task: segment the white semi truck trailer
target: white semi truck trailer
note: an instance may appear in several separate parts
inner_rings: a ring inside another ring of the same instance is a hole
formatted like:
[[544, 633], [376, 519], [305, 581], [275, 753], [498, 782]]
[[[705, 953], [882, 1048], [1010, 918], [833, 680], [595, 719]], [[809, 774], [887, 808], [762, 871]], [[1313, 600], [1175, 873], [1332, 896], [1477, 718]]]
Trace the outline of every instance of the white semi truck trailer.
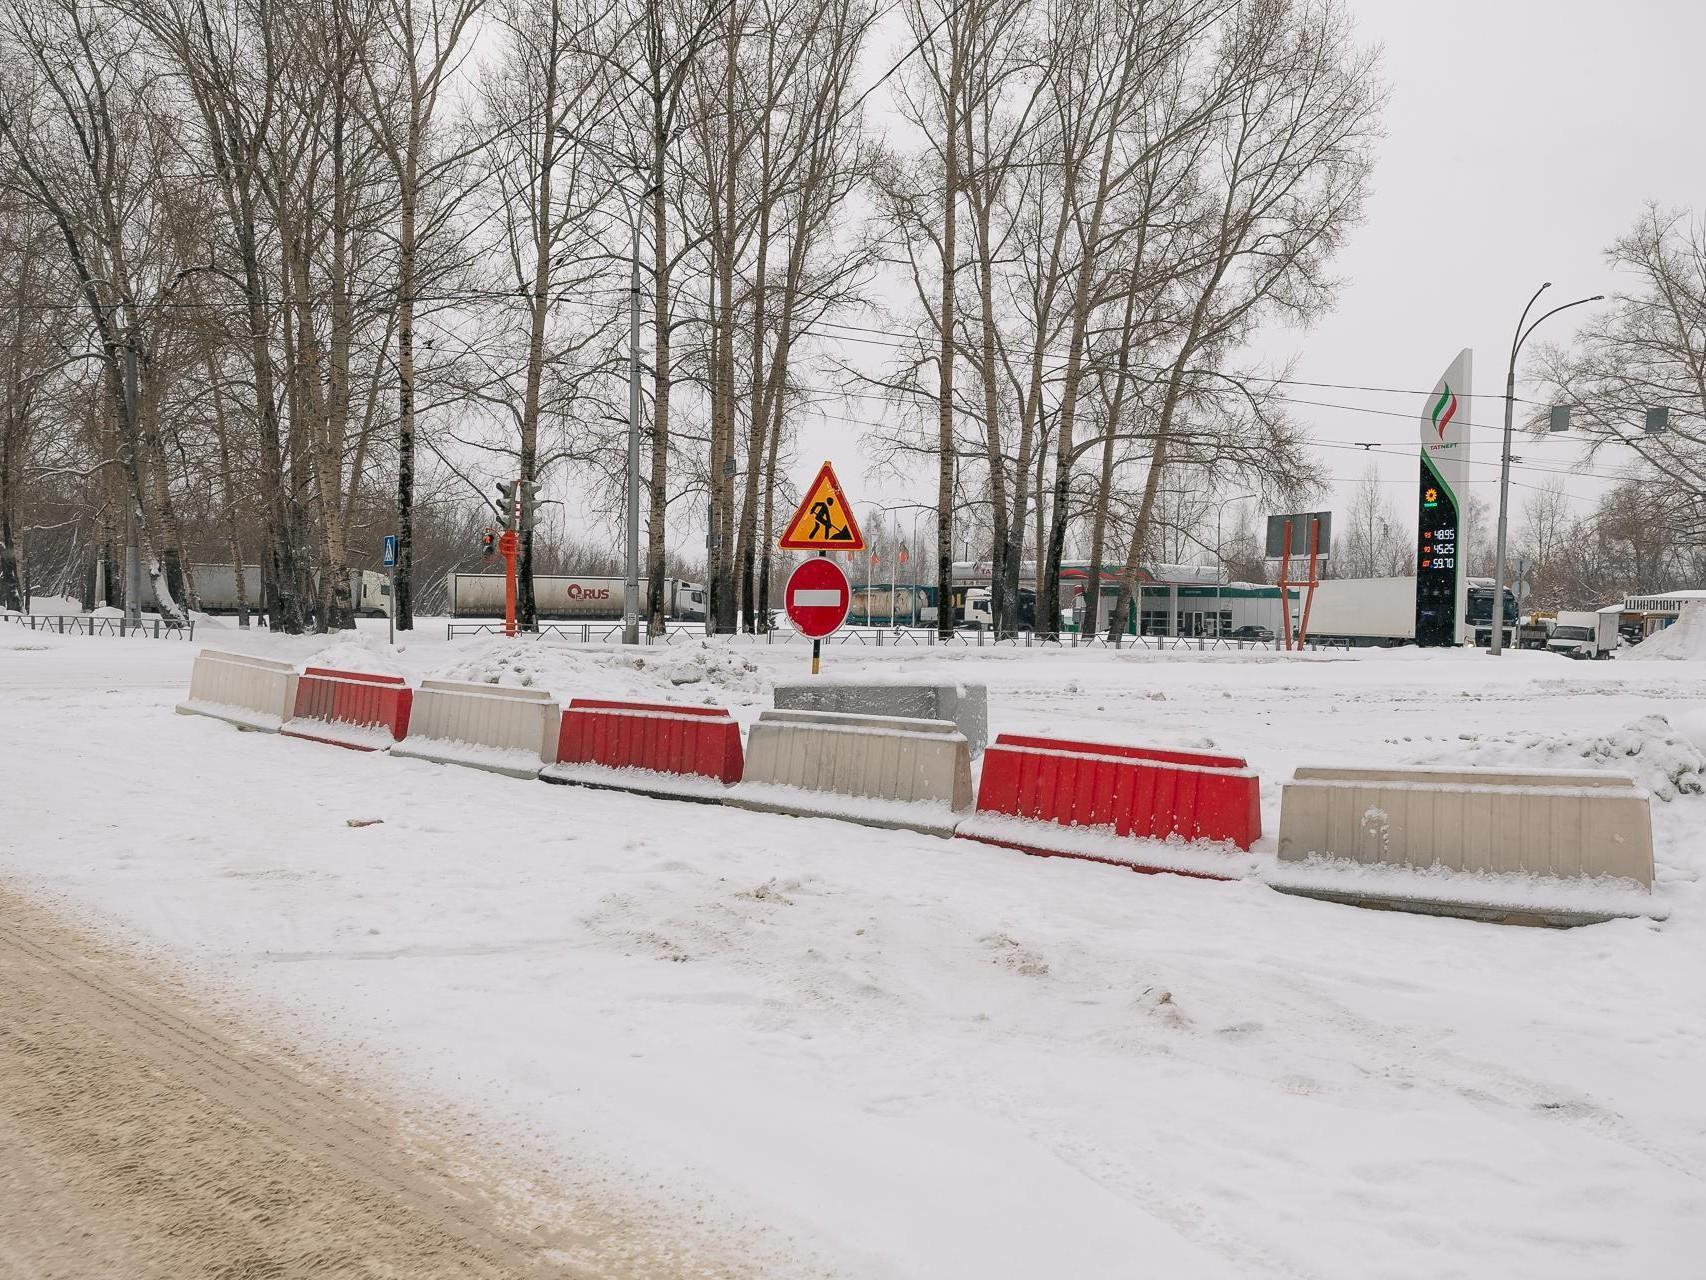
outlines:
[[[191, 564], [190, 571], [201, 610], [209, 614], [236, 614], [239, 608], [235, 566], [231, 564]], [[352, 606], [357, 616], [384, 617], [389, 615], [391, 606], [389, 580], [383, 572], [364, 569], [349, 569]], [[248, 609], [258, 612], [264, 606], [263, 570], [260, 564], [247, 564], [243, 566], [244, 595]]]
[[[1415, 643], [1416, 579], [1412, 577], [1330, 579], [1319, 582], [1310, 605], [1307, 636], [1313, 642], [1358, 646], [1391, 646]], [[1466, 621], [1474, 644], [1485, 646], [1491, 642], [1494, 592], [1491, 579], [1469, 579]], [[1507, 644], [1515, 645], [1517, 617], [1515, 596], [1508, 589], [1503, 592]]]
[[[533, 579], [536, 608], [540, 619], [551, 621], [616, 621], [624, 617], [625, 579], [618, 577], [567, 575], [535, 575]], [[505, 574], [497, 573], [451, 573], [446, 581], [451, 617], [491, 619], [503, 617], [505, 610]], [[673, 621], [703, 621], [705, 617], [705, 592], [702, 584], [671, 578], [665, 580], [665, 613]], [[646, 613], [646, 582], [641, 583], [640, 615]]]

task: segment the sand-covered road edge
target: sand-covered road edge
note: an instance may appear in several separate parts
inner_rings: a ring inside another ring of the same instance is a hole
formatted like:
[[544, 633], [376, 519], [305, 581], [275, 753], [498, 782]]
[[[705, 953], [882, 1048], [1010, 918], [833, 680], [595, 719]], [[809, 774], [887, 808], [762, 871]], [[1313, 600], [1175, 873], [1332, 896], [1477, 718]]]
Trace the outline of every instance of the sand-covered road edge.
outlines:
[[465, 1152], [453, 1155], [383, 1102], [338, 1076], [197, 1005], [190, 989], [152, 973], [133, 956], [65, 922], [13, 889], [0, 885], [0, 1278], [265, 1277], [596, 1277], [618, 1280], [737, 1275], [726, 1261], [694, 1256], [647, 1229], [585, 1207], [517, 1199], [501, 1169], [473, 1173]]

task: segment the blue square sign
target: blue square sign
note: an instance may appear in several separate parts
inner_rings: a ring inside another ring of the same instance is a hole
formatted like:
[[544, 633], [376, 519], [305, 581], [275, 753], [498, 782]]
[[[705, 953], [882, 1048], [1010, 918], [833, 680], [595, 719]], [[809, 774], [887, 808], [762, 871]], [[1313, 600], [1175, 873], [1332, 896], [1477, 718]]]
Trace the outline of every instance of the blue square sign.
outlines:
[[383, 541], [383, 549], [382, 566], [389, 569], [395, 567], [397, 558], [397, 535], [385, 535]]

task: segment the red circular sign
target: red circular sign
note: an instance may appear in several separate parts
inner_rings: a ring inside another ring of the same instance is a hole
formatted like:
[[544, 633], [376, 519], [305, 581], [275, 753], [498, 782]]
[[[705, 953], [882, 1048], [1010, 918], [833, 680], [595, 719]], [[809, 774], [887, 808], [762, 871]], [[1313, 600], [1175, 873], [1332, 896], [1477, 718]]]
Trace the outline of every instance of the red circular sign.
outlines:
[[796, 630], [809, 638], [818, 639], [828, 635], [845, 623], [850, 603], [850, 590], [846, 576], [838, 565], [826, 557], [816, 557], [803, 562], [791, 574], [784, 592], [785, 611]]

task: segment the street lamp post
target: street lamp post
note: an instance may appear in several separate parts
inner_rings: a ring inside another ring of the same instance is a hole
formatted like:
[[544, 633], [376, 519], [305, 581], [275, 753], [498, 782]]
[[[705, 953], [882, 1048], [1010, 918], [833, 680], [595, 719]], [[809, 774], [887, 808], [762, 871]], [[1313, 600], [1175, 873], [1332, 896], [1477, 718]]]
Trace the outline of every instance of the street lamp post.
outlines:
[[1574, 307], [1603, 300], [1603, 295], [1596, 295], [1564, 304], [1544, 313], [1532, 322], [1528, 322], [1529, 312], [1542, 293], [1552, 285], [1545, 281], [1525, 306], [1514, 335], [1507, 370], [1502, 441], [1499, 498], [1491, 627], [1490, 655], [1497, 656], [1503, 652], [1504, 624], [1504, 593], [1507, 558], [1508, 514], [1511, 455], [1513, 441], [1515, 368], [1519, 353], [1527, 339], [1539, 325], [1552, 316]]
[[641, 410], [641, 371], [639, 354], [641, 314], [641, 220], [637, 200], [629, 210], [632, 231], [630, 273], [629, 416], [627, 435], [626, 516], [626, 569], [624, 615], [624, 644], [639, 644], [639, 512], [640, 492], [639, 469], [639, 425]]

